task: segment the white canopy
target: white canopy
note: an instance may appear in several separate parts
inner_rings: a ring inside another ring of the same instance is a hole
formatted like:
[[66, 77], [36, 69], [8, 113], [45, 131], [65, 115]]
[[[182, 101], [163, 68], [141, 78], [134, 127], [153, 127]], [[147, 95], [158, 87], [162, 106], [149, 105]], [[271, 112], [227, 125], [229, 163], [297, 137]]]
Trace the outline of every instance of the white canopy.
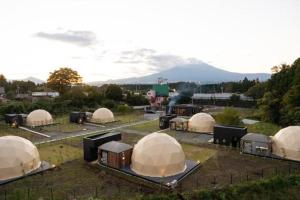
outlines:
[[198, 113], [194, 115], [189, 119], [188, 128], [189, 131], [194, 132], [212, 133], [213, 131], [214, 126], [216, 122], [215, 122], [214, 118], [210, 115], [202, 112], [203, 113]]
[[28, 115], [26, 120], [27, 126], [33, 126], [31, 127], [37, 126], [48, 125], [53, 123], [53, 120], [51, 114], [45, 110], [41, 109], [40, 109], [32, 111], [29, 115]]
[[284, 128], [279, 131], [275, 135], [272, 139], [273, 143], [272, 144], [272, 153], [281, 157], [282, 157], [293, 160], [300, 161], [300, 126], [290, 126], [285, 128]]
[[185, 155], [180, 144], [172, 137], [164, 133], [152, 133], [142, 138], [134, 147], [132, 156], [132, 160], [131, 169], [138, 174], [145, 176], [158, 177], [170, 176], [175, 175], [182, 172], [186, 170], [186, 164]]
[[25, 175], [30, 172], [39, 168], [41, 164], [39, 153], [36, 147], [28, 140], [21, 137], [15, 136], [4, 136], [0, 138], [0, 180], [5, 180], [18, 177]]
[[114, 119], [114, 115], [113, 114], [109, 109], [105, 108], [100, 108], [96, 110], [93, 114], [91, 120], [91, 122], [98, 123], [107, 123], [115, 121]]

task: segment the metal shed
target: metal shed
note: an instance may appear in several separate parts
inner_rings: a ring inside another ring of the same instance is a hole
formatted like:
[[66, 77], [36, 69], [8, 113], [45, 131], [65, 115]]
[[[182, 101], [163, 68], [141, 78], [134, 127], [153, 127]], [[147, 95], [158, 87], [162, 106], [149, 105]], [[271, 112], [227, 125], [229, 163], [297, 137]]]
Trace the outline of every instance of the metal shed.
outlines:
[[188, 129], [188, 119], [177, 117], [170, 120], [170, 128], [171, 130], [182, 131], [187, 131]]
[[241, 138], [247, 134], [247, 129], [246, 127], [230, 126], [215, 125], [214, 128], [214, 142], [215, 144], [228, 145], [226, 146], [240, 147], [240, 142]]
[[99, 146], [98, 151], [98, 161], [102, 164], [115, 168], [119, 169], [125, 167], [130, 166], [131, 162], [131, 157], [133, 148], [131, 145], [120, 142], [114, 141], [112, 141]]
[[271, 156], [272, 148], [272, 142], [270, 137], [268, 136], [256, 133], [249, 133], [247, 134], [241, 138], [241, 152], [244, 153], [252, 154], [262, 156]]

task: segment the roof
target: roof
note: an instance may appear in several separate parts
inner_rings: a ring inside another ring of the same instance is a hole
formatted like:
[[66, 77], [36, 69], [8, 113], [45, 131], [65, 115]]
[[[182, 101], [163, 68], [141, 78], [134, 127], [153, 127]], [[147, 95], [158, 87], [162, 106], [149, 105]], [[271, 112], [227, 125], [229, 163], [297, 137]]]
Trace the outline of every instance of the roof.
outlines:
[[249, 133], [247, 134], [240, 139], [243, 140], [248, 140], [258, 142], [271, 142], [271, 138], [265, 135], [256, 133]]
[[177, 117], [172, 119], [171, 118], [170, 122], [176, 122], [181, 123], [188, 122], [188, 119], [183, 118], [179, 117]]
[[131, 145], [116, 141], [113, 141], [106, 143], [100, 146], [99, 149], [106, 151], [117, 153], [120, 153], [133, 148]]
[[192, 98], [195, 99], [215, 99], [226, 100], [230, 99], [232, 95], [236, 95], [240, 96], [241, 101], [242, 100], [246, 100], [250, 101], [254, 99], [250, 97], [248, 97], [242, 94], [228, 93], [195, 93]]
[[154, 84], [152, 88], [156, 93], [156, 96], [169, 96], [169, 88], [167, 84]]

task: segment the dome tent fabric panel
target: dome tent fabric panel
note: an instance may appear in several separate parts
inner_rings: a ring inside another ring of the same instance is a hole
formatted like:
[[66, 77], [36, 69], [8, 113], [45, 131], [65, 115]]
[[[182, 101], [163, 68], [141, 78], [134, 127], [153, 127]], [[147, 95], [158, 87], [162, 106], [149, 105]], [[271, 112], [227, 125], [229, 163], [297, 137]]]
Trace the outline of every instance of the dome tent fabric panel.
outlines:
[[206, 113], [198, 113], [194, 115], [189, 119], [188, 126], [188, 130], [192, 132], [193, 132], [212, 133], [213, 131], [214, 126], [216, 123], [213, 117], [210, 115]]
[[27, 126], [32, 126], [30, 127], [39, 126], [48, 125], [53, 123], [53, 120], [51, 114], [45, 110], [39, 109], [31, 112], [27, 117], [26, 122]]
[[290, 126], [285, 128], [284, 128], [279, 131], [275, 135], [272, 139], [272, 153], [276, 155], [284, 158], [293, 160], [300, 161], [300, 126]]
[[115, 120], [114, 121], [114, 116], [112, 112], [109, 109], [105, 108], [100, 108], [96, 110], [93, 114], [91, 120], [91, 122], [96, 123], [105, 123], [114, 122]]
[[176, 140], [170, 136], [164, 133], [152, 133], [142, 138], [134, 147], [132, 157], [131, 169], [136, 173], [144, 176], [157, 177], [165, 177], [175, 175], [184, 172], [186, 168], [186, 164], [185, 155], [180, 144]]
[[12, 178], [16, 178], [27, 174], [39, 168], [41, 164], [39, 154], [37, 149], [29, 140], [16, 136], [4, 136], [0, 138], [0, 180], [7, 180]]

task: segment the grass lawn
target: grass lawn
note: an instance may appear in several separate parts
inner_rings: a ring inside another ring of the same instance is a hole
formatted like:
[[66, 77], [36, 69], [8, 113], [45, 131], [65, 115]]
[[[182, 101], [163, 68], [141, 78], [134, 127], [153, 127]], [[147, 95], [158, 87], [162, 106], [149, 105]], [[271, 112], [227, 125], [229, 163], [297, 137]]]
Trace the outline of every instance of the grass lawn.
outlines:
[[38, 139], [43, 138], [43, 137], [36, 134], [31, 133], [18, 128], [11, 128], [9, 125], [0, 123], [0, 136], [4, 136], [9, 135], [19, 136], [27, 139], [31, 141], [36, 141]]
[[276, 134], [281, 128], [281, 127], [275, 124], [264, 122], [258, 122], [258, 123], [251, 125], [247, 125], [248, 129], [248, 132], [260, 133], [265, 135], [272, 136]]
[[133, 122], [135, 122], [143, 119], [144, 115], [144, 113], [140, 111], [134, 111], [130, 113], [120, 114], [122, 113], [114, 113], [115, 117], [115, 121], [116, 120], [121, 124]]
[[47, 161], [52, 164], [59, 165], [65, 162], [77, 159], [82, 158], [83, 153], [82, 148], [77, 148], [69, 145], [63, 144], [56, 144], [52, 145], [48, 145], [40, 146], [38, 149], [40, 154], [41, 160], [43, 160]]
[[63, 115], [54, 118], [55, 123], [59, 123], [59, 124], [51, 126], [48, 126], [42, 127], [42, 130], [44, 130], [48, 132], [56, 132], [56, 131], [68, 133], [69, 132], [73, 132], [82, 130], [83, 128], [80, 124], [72, 123], [69, 122], [69, 116], [67, 115]]
[[144, 132], [154, 132], [160, 130], [159, 127], [159, 121], [157, 120], [153, 120], [155, 121], [150, 121], [146, 123], [140, 124], [134, 126], [128, 127], [128, 129], [133, 130]]
[[216, 154], [217, 150], [205, 148], [202, 148], [195, 145], [185, 144], [181, 144], [186, 156], [186, 158], [195, 161], [200, 161], [198, 162], [203, 163], [210, 158]]

